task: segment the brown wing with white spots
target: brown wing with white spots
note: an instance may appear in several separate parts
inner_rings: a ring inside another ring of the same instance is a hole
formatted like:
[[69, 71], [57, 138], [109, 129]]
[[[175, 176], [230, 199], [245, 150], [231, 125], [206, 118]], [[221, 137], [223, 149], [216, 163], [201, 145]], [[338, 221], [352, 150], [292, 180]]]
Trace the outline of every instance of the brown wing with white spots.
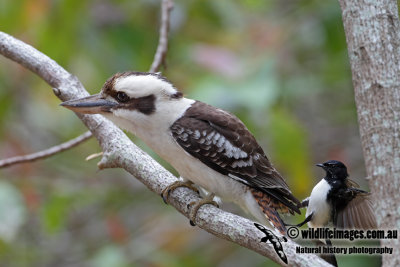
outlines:
[[182, 117], [175, 122], [171, 127], [172, 134], [179, 145], [185, 149], [188, 153], [197, 158], [209, 167], [238, 181], [268, 194], [283, 204], [282, 209], [285, 211], [284, 207], [288, 207], [290, 211], [300, 212], [298, 208], [299, 202], [292, 194], [284, 180], [271, 164], [262, 149], [243, 123], [237, 118], [234, 115], [201, 102], [195, 102], [185, 113]]

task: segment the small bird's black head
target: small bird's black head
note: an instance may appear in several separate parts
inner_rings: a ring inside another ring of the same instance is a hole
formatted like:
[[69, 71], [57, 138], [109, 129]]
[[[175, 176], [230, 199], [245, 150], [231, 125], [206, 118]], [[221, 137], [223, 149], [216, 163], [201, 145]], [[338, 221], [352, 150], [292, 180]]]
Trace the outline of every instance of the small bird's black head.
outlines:
[[329, 160], [329, 161], [319, 164], [315, 165], [321, 167], [326, 171], [326, 178], [334, 180], [340, 180], [344, 181], [349, 175], [348, 175], [346, 166], [341, 162], [339, 161], [333, 160]]

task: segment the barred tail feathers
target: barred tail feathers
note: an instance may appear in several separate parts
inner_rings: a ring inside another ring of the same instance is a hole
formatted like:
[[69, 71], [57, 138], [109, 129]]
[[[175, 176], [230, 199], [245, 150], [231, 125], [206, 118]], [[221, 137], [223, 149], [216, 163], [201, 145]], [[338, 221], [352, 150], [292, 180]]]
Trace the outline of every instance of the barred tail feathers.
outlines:
[[280, 217], [278, 212], [277, 211], [277, 210], [282, 209], [281, 205], [275, 201], [267, 194], [263, 192], [252, 189], [251, 192], [254, 198], [267, 219], [273, 226], [275, 228], [283, 235], [286, 235], [286, 228], [284, 223]]

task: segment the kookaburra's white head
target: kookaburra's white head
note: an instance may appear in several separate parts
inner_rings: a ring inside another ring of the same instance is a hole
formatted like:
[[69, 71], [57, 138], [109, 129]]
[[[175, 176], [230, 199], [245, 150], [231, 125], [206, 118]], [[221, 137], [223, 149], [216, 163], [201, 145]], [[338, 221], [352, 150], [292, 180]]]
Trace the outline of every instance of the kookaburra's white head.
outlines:
[[68, 101], [60, 104], [76, 112], [87, 114], [100, 114], [111, 120], [120, 127], [128, 130], [140, 136], [140, 131], [144, 134], [156, 129], [159, 131], [167, 128], [189, 107], [193, 100], [187, 99], [165, 78], [157, 73], [133, 72], [125, 72], [121, 73], [117, 73], [106, 81], [100, 93], [84, 98]]

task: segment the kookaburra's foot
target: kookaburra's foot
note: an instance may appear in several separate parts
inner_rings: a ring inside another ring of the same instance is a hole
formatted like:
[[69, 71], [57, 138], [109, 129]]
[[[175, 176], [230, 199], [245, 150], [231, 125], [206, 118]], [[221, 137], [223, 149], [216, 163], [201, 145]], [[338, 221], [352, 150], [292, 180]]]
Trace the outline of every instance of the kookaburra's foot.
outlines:
[[191, 209], [189, 217], [190, 219], [190, 223], [192, 226], [196, 226], [195, 221], [197, 214], [197, 213], [201, 206], [205, 205], [206, 204], [210, 204], [216, 206], [218, 209], [219, 207], [218, 202], [214, 201], [215, 194], [213, 193], [209, 193], [208, 195], [201, 200], [196, 202], [197, 201], [192, 202], [187, 205], [188, 209], [191, 206], [193, 206], [192, 211]]
[[171, 191], [172, 191], [179, 187], [186, 187], [190, 189], [191, 189], [199, 194], [199, 190], [195, 187], [191, 181], [185, 181], [187, 182], [180, 181], [176, 181], [168, 186], [161, 192], [161, 196], [165, 204], [168, 204], [167, 200]]

